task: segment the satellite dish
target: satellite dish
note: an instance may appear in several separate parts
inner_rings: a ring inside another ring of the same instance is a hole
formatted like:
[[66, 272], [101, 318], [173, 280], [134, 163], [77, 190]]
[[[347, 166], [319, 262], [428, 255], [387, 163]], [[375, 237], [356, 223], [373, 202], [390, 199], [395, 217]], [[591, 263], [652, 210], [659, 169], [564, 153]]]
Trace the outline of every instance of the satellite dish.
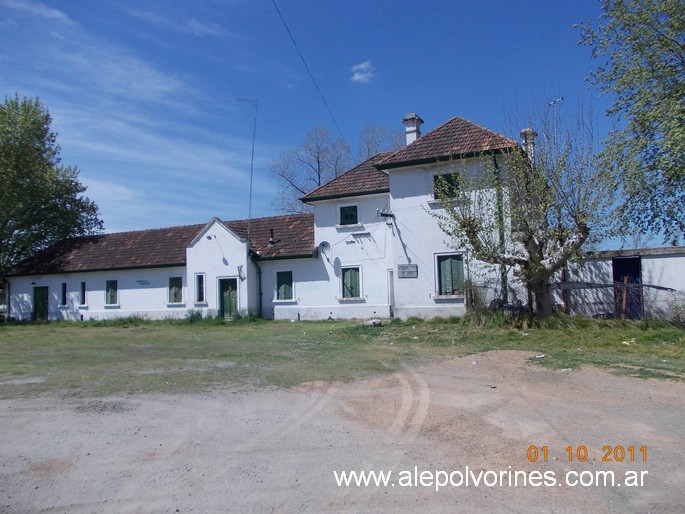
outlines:
[[323, 251], [329, 248], [330, 247], [330, 243], [327, 241], [323, 241], [319, 243], [318, 247]]

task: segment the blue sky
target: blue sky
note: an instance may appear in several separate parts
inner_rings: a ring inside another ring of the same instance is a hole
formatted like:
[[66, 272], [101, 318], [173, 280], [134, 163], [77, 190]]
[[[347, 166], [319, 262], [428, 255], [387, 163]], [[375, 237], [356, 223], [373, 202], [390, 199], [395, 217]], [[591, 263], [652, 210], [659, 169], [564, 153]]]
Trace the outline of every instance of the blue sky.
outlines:
[[[254, 170], [253, 216], [268, 216], [276, 185], [267, 168], [281, 153], [298, 145], [309, 129], [322, 124], [337, 132], [271, 0], [175, 1], [46, 1], [0, 0], [0, 94], [39, 97], [51, 112], [64, 165], [78, 166], [88, 196], [98, 204], [107, 232], [206, 222], [212, 217], [239, 219], [247, 217], [254, 104], [237, 100], [243, 98], [259, 100]], [[363, 128], [371, 123], [399, 131], [404, 114], [415, 111], [424, 119], [424, 133], [456, 115], [511, 136], [511, 118], [563, 95], [560, 114], [573, 112], [578, 102], [593, 103], [601, 131], [605, 132], [610, 122], [600, 119], [610, 100], [589, 89], [585, 77], [599, 64], [591, 59], [590, 50], [577, 44], [580, 35], [574, 24], [600, 15], [599, 1], [556, 2], [537, 0], [527, 2], [452, 0], [401, 2], [362, 0], [275, 0], [347, 142], [355, 149]]]

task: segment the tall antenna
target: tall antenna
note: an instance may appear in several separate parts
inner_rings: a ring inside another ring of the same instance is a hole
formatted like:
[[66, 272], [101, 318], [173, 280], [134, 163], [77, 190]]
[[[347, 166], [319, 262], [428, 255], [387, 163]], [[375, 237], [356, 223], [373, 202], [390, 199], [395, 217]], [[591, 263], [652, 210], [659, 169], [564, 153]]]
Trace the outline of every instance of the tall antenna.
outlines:
[[255, 113], [253, 126], [252, 143], [251, 155], [250, 172], [249, 192], [248, 207], [248, 222], [247, 239], [248, 251], [250, 244], [251, 227], [252, 209], [252, 201], [253, 179], [253, 173], [254, 157], [256, 134], [258, 107], [258, 100], [252, 99], [239, 98], [238, 101], [254, 103]]

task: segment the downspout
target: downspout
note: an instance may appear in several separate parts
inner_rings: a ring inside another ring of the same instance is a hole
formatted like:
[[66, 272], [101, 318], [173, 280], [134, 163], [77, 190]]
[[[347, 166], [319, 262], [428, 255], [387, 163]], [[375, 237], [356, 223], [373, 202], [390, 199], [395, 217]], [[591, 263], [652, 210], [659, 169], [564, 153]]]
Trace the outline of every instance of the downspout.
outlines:
[[[503, 253], [506, 247], [506, 242], [504, 228], [504, 201], [503, 196], [501, 171], [497, 161], [496, 155], [493, 154], [493, 162], [495, 170], [495, 178], [497, 213], [497, 219], [499, 235], [499, 250]], [[505, 305], [508, 304], [508, 280], [506, 267], [504, 264], [500, 264], [500, 276], [502, 292], [501, 297], [502, 301]]]
[[258, 308], [257, 317], [262, 318], [263, 303], [262, 296], [263, 298], [262, 281], [262, 271], [257, 261], [256, 261], [253, 256], [252, 260], [255, 265], [257, 269], [258, 277]]

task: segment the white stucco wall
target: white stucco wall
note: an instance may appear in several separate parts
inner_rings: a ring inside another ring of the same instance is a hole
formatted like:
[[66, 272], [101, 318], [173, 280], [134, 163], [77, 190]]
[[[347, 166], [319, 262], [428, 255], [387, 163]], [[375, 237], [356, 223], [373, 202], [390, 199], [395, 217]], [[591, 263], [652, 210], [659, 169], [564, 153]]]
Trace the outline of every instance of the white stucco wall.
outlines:
[[[635, 256], [640, 255], [643, 315], [647, 317], [670, 317], [675, 309], [685, 309], [685, 249], [661, 253], [656, 249], [648, 251], [635, 251]], [[602, 288], [592, 288], [569, 291], [570, 312], [593, 316], [600, 315], [617, 315], [613, 287]], [[613, 257], [602, 257], [570, 262], [568, 280], [574, 282], [613, 285]], [[622, 253], [625, 258], [633, 256], [629, 250]], [[560, 304], [561, 295], [558, 291], [555, 297]]]
[[[218, 220], [212, 220], [201, 232], [187, 249], [186, 254], [187, 265], [186, 280], [189, 285], [188, 309], [202, 312], [204, 316], [215, 316], [219, 308], [219, 280], [224, 279], [236, 279], [238, 290], [238, 311], [244, 314], [250, 311], [257, 313], [256, 292], [248, 288], [250, 284], [257, 281], [254, 265], [248, 258], [247, 244]], [[205, 302], [196, 302], [196, 274], [205, 274]]]
[[[53, 320], [108, 319], [135, 315], [152, 319], [176, 318], [185, 316], [188, 296], [184, 267], [157, 268], [64, 274], [9, 278], [11, 295], [10, 316], [16, 319], [28, 320], [32, 318], [33, 308], [34, 287], [48, 287], [48, 319]], [[169, 304], [169, 277], [183, 277], [183, 303]], [[107, 280], [117, 280], [118, 290], [118, 305], [105, 305], [105, 289]], [[80, 305], [80, 294], [81, 282], [86, 282], [86, 305]], [[62, 282], [67, 284], [67, 305], [61, 305]]]
[[[433, 194], [433, 177], [436, 173], [435, 166], [415, 166], [389, 170], [390, 183], [391, 205], [394, 216], [394, 233], [392, 254], [396, 276], [398, 265], [413, 264], [418, 266], [418, 278], [396, 278], [395, 283], [395, 293], [396, 315], [401, 318], [416, 316], [427, 318], [439, 316], [462, 315], [465, 311], [465, 297], [441, 298], [436, 297], [437, 286], [436, 261], [438, 255], [453, 253], [463, 253], [451, 247], [444, 232], [440, 229], [435, 218], [431, 213], [441, 209]], [[465, 255], [465, 277], [468, 275]]]
[[[318, 259], [267, 261], [260, 263], [263, 271], [264, 305], [264, 316], [279, 319], [310, 319], [390, 317], [388, 270], [392, 269], [391, 249], [393, 233], [391, 225], [386, 224], [386, 219], [378, 215], [377, 211], [389, 208], [387, 193], [340, 200], [332, 200], [317, 202], [314, 207], [315, 229], [315, 242], [320, 247]], [[343, 299], [342, 288], [342, 268], [357, 266], [360, 270], [361, 297], [353, 300]], [[293, 270], [294, 293], [295, 297], [291, 302], [275, 302], [276, 280], [276, 271]], [[359, 224], [340, 226], [340, 207], [356, 204]]]

